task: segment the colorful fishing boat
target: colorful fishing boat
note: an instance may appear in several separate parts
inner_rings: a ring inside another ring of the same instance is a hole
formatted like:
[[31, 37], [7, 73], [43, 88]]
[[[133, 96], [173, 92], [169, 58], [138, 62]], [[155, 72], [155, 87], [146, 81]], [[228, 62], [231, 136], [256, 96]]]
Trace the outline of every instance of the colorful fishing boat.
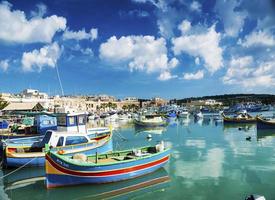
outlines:
[[43, 136], [46, 132], [48, 130], [57, 130], [57, 122], [56, 117], [48, 115], [37, 115], [34, 117], [27, 117], [23, 118], [21, 123], [14, 123], [10, 126], [10, 130], [3, 132], [0, 133], [0, 138], [3, 139], [21, 138], [38, 137]]
[[238, 113], [237, 116], [229, 117], [224, 115], [224, 113], [222, 113], [223, 121], [225, 123], [256, 123], [257, 119], [256, 117], [252, 117], [252, 116], [245, 112], [246, 113]]
[[79, 155], [69, 156], [61, 155], [48, 149], [46, 151], [46, 184], [47, 188], [51, 188], [71, 185], [84, 184], [97, 184], [102, 183], [115, 182], [129, 179], [144, 175], [153, 172], [162, 167], [168, 162], [170, 154], [170, 148], [165, 148], [163, 142], [154, 146], [144, 147], [134, 150], [121, 151], [98, 155], [90, 156]]
[[139, 126], [148, 127], [165, 126], [167, 125], [167, 122], [162, 115], [158, 115], [155, 114], [151, 115], [141, 115], [136, 119], [134, 121], [135, 125]]
[[27, 142], [23, 143], [18, 142], [15, 140], [10, 140], [4, 141], [5, 150], [4, 151], [4, 165], [8, 167], [19, 167], [25, 165], [29, 167], [32, 166], [44, 166], [45, 162], [45, 153], [44, 148], [46, 143], [51, 147], [53, 152], [61, 152], [66, 155], [71, 155], [77, 153], [89, 154], [89, 155], [97, 153], [104, 153], [108, 152], [112, 150], [112, 130], [105, 130], [99, 131], [95, 134], [94, 132], [87, 133], [71, 132], [47, 131], [45, 135], [42, 140], [33, 143], [37, 138], [32, 139], [34, 140], [24, 140]]
[[275, 119], [264, 119], [261, 117], [257, 116], [257, 129], [275, 129]]

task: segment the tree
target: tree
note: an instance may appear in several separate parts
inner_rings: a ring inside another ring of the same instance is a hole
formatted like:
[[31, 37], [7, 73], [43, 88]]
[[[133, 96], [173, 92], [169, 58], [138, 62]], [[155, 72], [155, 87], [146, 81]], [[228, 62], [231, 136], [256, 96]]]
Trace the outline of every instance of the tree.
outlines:
[[9, 103], [0, 97], [0, 110], [4, 109]]

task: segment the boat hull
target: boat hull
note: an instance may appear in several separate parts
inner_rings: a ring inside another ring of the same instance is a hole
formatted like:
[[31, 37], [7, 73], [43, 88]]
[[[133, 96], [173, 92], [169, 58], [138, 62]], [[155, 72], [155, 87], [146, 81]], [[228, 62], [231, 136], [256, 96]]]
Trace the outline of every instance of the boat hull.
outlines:
[[257, 118], [257, 129], [275, 129], [275, 122], [271, 122], [264, 120], [260, 118]]
[[[23, 155], [17, 156], [10, 155], [6, 151], [6, 155], [4, 159], [4, 165], [7, 167], [19, 167], [25, 165], [27, 166], [25, 167], [33, 167], [44, 166], [45, 164], [45, 153], [43, 152], [36, 153], [32, 156], [21, 154]], [[101, 153], [100, 154], [112, 151], [113, 147], [112, 138], [111, 138], [99, 146], [92, 146], [94, 145], [89, 146], [89, 144], [86, 148], [82, 148], [80, 147], [85, 145], [75, 145], [74, 150], [70, 149], [73, 147], [66, 147], [60, 148], [65, 151], [64, 155], [72, 155], [76, 153], [81, 153], [89, 155], [93, 155], [97, 153]]]
[[130, 162], [115, 164], [109, 164], [97, 166], [87, 166], [73, 165], [70, 163], [64, 162], [54, 155], [49, 156], [47, 153], [46, 157], [46, 182], [47, 188], [51, 188], [71, 185], [88, 184], [99, 184], [104, 183], [115, 182], [130, 179], [154, 172], [164, 166], [168, 162], [169, 158], [170, 150], [167, 150], [157, 155], [147, 158], [134, 160]]

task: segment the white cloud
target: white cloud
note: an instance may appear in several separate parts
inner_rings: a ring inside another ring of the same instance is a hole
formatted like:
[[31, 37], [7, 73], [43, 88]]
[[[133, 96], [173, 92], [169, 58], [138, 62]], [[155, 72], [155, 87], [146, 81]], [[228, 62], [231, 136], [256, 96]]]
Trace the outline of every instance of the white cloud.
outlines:
[[225, 33], [229, 36], [234, 37], [238, 36], [238, 35], [242, 28], [244, 24], [244, 21], [247, 15], [247, 13], [242, 11], [237, 11], [237, 9], [240, 3], [238, 1], [234, 0], [217, 0], [216, 2], [215, 9], [220, 16], [224, 26]]
[[63, 40], [67, 40], [71, 39], [80, 40], [89, 39], [93, 41], [93, 40], [97, 39], [98, 35], [98, 29], [94, 28], [93, 28], [88, 32], [87, 33], [85, 29], [84, 29], [74, 32], [75, 31], [71, 31], [68, 29], [67, 28], [63, 34]]
[[219, 45], [221, 38], [220, 34], [215, 31], [215, 25], [213, 25], [205, 31], [205, 30], [198, 33], [195, 28], [190, 30], [186, 34], [182, 34], [181, 36], [176, 38], [172, 38], [173, 50], [175, 55], [179, 55], [182, 53], [186, 53], [192, 56], [202, 58], [205, 62], [205, 67], [212, 73], [213, 73], [220, 69], [223, 65], [223, 60], [222, 55], [223, 51], [221, 47]]
[[181, 24], [179, 24], [178, 28], [182, 33], [183, 34], [189, 31], [191, 27], [191, 22], [190, 22], [187, 20], [183, 20]]
[[175, 75], [170, 75], [172, 74], [168, 71], [164, 71], [159, 75], [158, 80], [164, 81], [172, 79], [178, 77]]
[[[203, 156], [195, 157], [191, 160], [177, 159], [174, 164], [175, 166], [175, 175], [183, 177], [187, 179], [191, 179], [196, 180], [204, 179], [209, 177], [214, 179], [223, 176], [223, 165], [225, 157], [225, 154], [223, 149], [219, 148], [213, 148], [208, 150], [207, 149], [207, 154]], [[200, 153], [196, 151], [194, 155], [198, 155]]]
[[200, 64], [200, 60], [199, 57], [196, 57], [195, 60], [195, 64], [198, 65]]
[[55, 15], [49, 16], [51, 17], [42, 18], [38, 16], [32, 18], [28, 20], [26, 17], [24, 12], [19, 10], [11, 10], [11, 4], [7, 3], [8, 2], [4, 2], [0, 4], [0, 39], [8, 42], [23, 43], [32, 43], [36, 42], [49, 43], [53, 40], [52, 39], [56, 32], [66, 29], [66, 19], [62, 17], [59, 17]]
[[257, 87], [271, 87], [275, 85], [275, 62], [271, 60], [267, 61], [263, 61], [258, 64], [254, 61], [253, 57], [249, 56], [244, 56], [246, 57], [232, 58], [229, 64], [229, 68], [228, 68], [226, 73], [222, 80], [223, 80], [224, 84], [233, 85], [240, 85], [246, 88]]
[[191, 4], [190, 9], [193, 11], [201, 12], [201, 4], [199, 2], [195, 1], [194, 0]]
[[7, 71], [7, 70], [9, 66], [9, 60], [7, 59], [3, 60], [1, 60], [0, 63], [0, 69], [2, 69], [2, 71], [5, 71], [3, 72]]
[[168, 59], [167, 52], [166, 43], [164, 38], [156, 38], [152, 36], [124, 36], [119, 39], [113, 36], [107, 40], [107, 42], [101, 44], [99, 52], [100, 52], [100, 58], [112, 62], [128, 62], [128, 67], [131, 71], [135, 70], [144, 71], [148, 73], [158, 72], [163, 73], [162, 78], [167, 78], [170, 70], [178, 65], [178, 61], [175, 57], [169, 61]]
[[184, 73], [183, 75], [183, 79], [188, 80], [198, 80], [203, 78], [204, 76], [204, 71], [202, 70], [200, 70], [195, 73]]
[[40, 3], [35, 6], [37, 6], [37, 10], [35, 11], [31, 11], [31, 16], [34, 17], [43, 17], [47, 12], [47, 6], [45, 4], [41, 3]]
[[275, 46], [275, 40], [274, 36], [270, 33], [265, 31], [253, 31], [252, 33], [246, 36], [245, 37], [243, 41], [240, 41], [240, 44], [245, 47], [260, 46], [268, 46], [272, 47]]
[[53, 68], [55, 67], [60, 56], [62, 51], [59, 46], [55, 41], [53, 44], [47, 45], [43, 47], [39, 50], [34, 50], [31, 52], [24, 52], [21, 60], [22, 66], [24, 71], [33, 71], [36, 69], [39, 71], [41, 71], [43, 67], [44, 67], [48, 66]]

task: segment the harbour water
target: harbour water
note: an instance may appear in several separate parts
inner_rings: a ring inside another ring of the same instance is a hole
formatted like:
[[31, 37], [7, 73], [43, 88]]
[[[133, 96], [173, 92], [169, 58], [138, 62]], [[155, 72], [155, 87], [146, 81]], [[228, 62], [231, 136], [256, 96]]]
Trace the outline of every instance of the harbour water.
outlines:
[[[146, 145], [153, 145], [162, 140], [172, 148], [172, 152], [170, 161], [165, 168], [154, 173], [136, 179], [114, 183], [98, 185], [86, 185], [46, 190], [43, 176], [44, 170], [43, 168], [22, 169], [0, 180], [0, 199], [18, 199], [22, 200], [37, 199], [100, 199], [104, 198], [127, 199], [172, 199], [217, 200], [226, 199], [233, 200], [244, 199], [249, 194], [259, 194], [264, 195], [266, 199], [270, 200], [275, 199], [274, 181], [275, 179], [275, 136], [275, 132], [257, 132], [255, 125], [228, 125], [212, 120], [205, 120], [195, 121], [192, 117], [190, 120], [186, 119], [171, 121], [168, 127], [151, 130], [137, 129], [131, 124], [120, 126], [114, 132], [113, 142], [114, 150], [130, 149]], [[10, 171], [0, 171], [1, 177]], [[152, 137], [151, 141], [147, 139], [149, 133]], [[251, 140], [246, 139], [250, 136]]]

